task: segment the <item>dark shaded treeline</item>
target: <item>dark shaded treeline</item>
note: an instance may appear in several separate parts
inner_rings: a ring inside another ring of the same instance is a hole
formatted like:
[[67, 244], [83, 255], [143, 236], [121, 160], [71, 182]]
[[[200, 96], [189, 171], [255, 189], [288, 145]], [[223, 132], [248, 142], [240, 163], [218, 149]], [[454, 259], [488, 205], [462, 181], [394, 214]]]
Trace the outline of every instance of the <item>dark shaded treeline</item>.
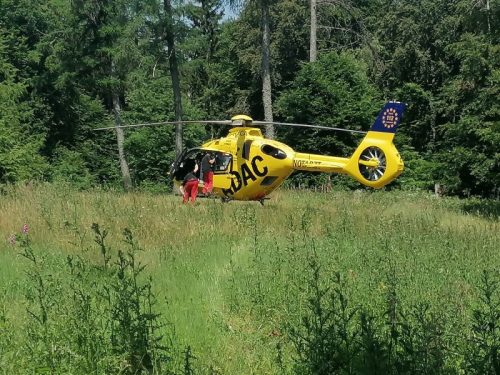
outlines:
[[[395, 185], [404, 188], [432, 189], [439, 183], [447, 194], [498, 197], [500, 190], [500, 54], [499, 39], [500, 5], [498, 0], [336, 1], [318, 2], [318, 62], [309, 63], [309, 4], [296, 0], [246, 1], [236, 19], [222, 22], [225, 4], [217, 0], [202, 0], [174, 6], [171, 14], [161, 0], [97, 0], [89, 2], [77, 0], [0, 0], [0, 183], [8, 183], [36, 179], [69, 181], [82, 188], [98, 184], [119, 184], [122, 180], [114, 132], [92, 132], [93, 127], [114, 126], [118, 107], [121, 121], [127, 123], [171, 120], [175, 119], [172, 83], [172, 54], [168, 47], [168, 38], [173, 33], [179, 69], [183, 119], [227, 118], [236, 113], [247, 113], [257, 119], [264, 118], [262, 91], [262, 49], [261, 14], [269, 6], [271, 39], [270, 56], [274, 119], [367, 129], [384, 100], [397, 99], [408, 103], [409, 107], [396, 142], [408, 167]], [[125, 131], [125, 150], [134, 185], [162, 182], [175, 153], [174, 128], [158, 127]], [[297, 149], [334, 154], [348, 154], [357, 140], [354, 136], [313, 131], [285, 131], [277, 129], [277, 137]], [[184, 147], [190, 147], [218, 133], [220, 128], [184, 127]], [[323, 177], [296, 175], [296, 182], [321, 183]]]

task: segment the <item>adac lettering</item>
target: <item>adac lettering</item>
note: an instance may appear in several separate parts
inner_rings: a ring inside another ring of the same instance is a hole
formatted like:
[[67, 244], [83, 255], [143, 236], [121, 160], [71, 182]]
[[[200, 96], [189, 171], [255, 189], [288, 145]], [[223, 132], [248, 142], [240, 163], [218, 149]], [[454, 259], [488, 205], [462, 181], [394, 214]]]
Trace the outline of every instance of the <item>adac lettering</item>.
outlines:
[[263, 160], [264, 159], [260, 156], [258, 155], [254, 157], [251, 162], [252, 168], [256, 175], [260, 177], [262, 177], [266, 176], [268, 172], [268, 169], [265, 165], [262, 169], [262, 171], [261, 172], [256, 164], [258, 162], [256, 161], [262, 162]]
[[264, 160], [261, 156], [257, 155], [250, 161], [250, 166], [245, 163], [241, 164], [241, 172], [235, 171], [230, 172], [234, 177], [231, 183], [231, 187], [228, 189], [223, 189], [223, 193], [226, 195], [232, 195], [239, 191], [243, 187], [248, 185], [248, 181], [256, 181], [258, 177], [265, 177], [268, 172], [268, 168], [259, 164]]

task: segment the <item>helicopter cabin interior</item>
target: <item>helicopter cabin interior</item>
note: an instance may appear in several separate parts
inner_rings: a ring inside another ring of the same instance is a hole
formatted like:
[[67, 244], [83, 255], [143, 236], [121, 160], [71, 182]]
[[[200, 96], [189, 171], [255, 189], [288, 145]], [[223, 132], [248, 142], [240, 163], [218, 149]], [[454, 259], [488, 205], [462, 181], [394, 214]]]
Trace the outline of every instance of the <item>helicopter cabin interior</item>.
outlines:
[[172, 174], [175, 180], [182, 181], [187, 174], [188, 173], [193, 171], [195, 163], [197, 163], [199, 167], [198, 172], [197, 170], [196, 175], [200, 180], [202, 177], [201, 161], [204, 156], [209, 153], [215, 155], [214, 171], [214, 175], [222, 174], [226, 174], [230, 172], [232, 168], [232, 155], [224, 152], [196, 148], [184, 151], [172, 167]]

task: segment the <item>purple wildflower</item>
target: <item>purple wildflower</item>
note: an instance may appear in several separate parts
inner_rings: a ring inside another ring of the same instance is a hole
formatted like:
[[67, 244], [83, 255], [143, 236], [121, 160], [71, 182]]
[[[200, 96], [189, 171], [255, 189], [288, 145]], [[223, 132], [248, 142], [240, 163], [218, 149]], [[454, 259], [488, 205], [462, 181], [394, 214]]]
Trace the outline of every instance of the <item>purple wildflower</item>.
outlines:
[[22, 228], [22, 233], [26, 235], [27, 234], [29, 233], [29, 228], [28, 224], [24, 224]]

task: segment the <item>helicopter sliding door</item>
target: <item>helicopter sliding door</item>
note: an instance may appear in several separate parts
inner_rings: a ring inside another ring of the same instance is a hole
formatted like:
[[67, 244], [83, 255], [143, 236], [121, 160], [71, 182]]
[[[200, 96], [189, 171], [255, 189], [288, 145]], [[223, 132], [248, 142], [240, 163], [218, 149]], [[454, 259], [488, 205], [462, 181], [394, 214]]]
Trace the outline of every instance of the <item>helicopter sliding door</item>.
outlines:
[[214, 189], [219, 189], [215, 191], [221, 195], [223, 196], [222, 189], [229, 189], [231, 185], [233, 175], [230, 173], [232, 169], [232, 155], [228, 153], [220, 152], [214, 152], [215, 155], [214, 172], [213, 180], [214, 184]]

